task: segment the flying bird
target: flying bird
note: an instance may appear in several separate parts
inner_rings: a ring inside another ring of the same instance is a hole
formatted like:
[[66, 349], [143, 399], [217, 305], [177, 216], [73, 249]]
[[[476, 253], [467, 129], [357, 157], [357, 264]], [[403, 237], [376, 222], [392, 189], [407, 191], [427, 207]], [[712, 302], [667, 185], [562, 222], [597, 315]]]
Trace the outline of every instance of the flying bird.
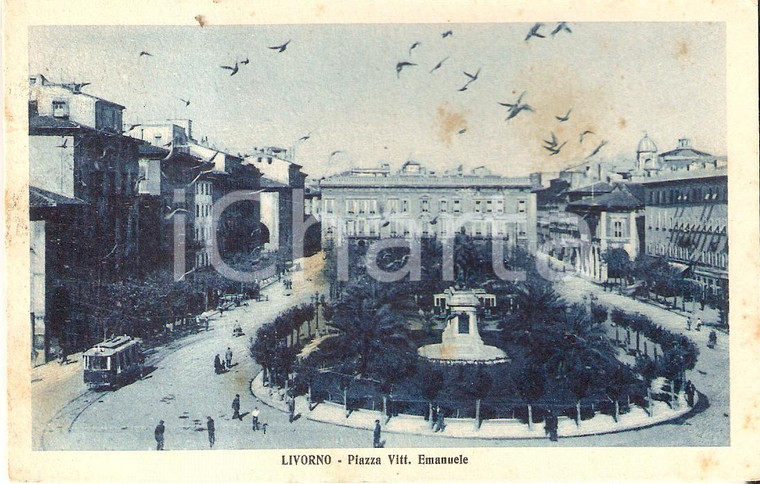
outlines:
[[511, 103], [499, 102], [498, 104], [509, 108], [512, 109], [519, 105], [520, 104], [523, 97], [526, 93], [525, 91], [520, 94], [520, 95], [515, 103]]
[[558, 33], [562, 31], [564, 31], [568, 33], [572, 33], [572, 31], [567, 24], [567, 22], [559, 22], [555, 28], [551, 33], [552, 36], [554, 36]]
[[249, 64], [249, 59], [250, 58], [246, 57], [245, 60], [240, 61], [240, 64], [246, 65]]
[[188, 187], [192, 185], [197, 182], [202, 175], [209, 173], [213, 171], [213, 168], [210, 168], [210, 169], [202, 171], [200, 171], [196, 177], [187, 185]]
[[386, 221], [380, 226], [385, 227], [387, 227], [390, 223], [390, 221]]
[[268, 48], [272, 50], [276, 50], [280, 53], [284, 52], [286, 49], [291, 40], [289, 40], [283, 44], [277, 46], [273, 46], [269, 47]]
[[154, 55], [146, 51], [141, 51], [139, 55], [139, 57], [146, 56], [152, 56]]
[[445, 31], [447, 32], [442, 33], [442, 38], [445, 38], [453, 35], [453, 32], [451, 30]]
[[477, 80], [481, 69], [480, 67], [475, 74], [471, 74], [465, 71], [462, 72], [469, 78], [469, 79], [462, 88], [459, 89], [460, 92], [467, 90], [468, 86], [473, 82]]
[[558, 141], [555, 135], [552, 130], [551, 135], [551, 140], [543, 140], [546, 146], [543, 147], [547, 148], [555, 148], [557, 145]]
[[511, 119], [515, 117], [522, 111], [526, 111], [535, 112], [535, 110], [530, 105], [526, 104], [520, 104], [515, 107], [509, 111], [509, 113], [505, 121], [509, 121]]
[[339, 154], [344, 152], [341, 150], [335, 150], [330, 154], [330, 158], [338, 154]]
[[90, 82], [84, 82], [82, 83], [73, 83], [73, 89], [76, 90], [82, 90], [80, 89], [91, 84]]
[[128, 129], [126, 129], [126, 131], [130, 131], [142, 125], [139, 123], [136, 124], [133, 124], [129, 125]]
[[405, 61], [401, 61], [403, 62], [398, 62], [396, 66], [397, 78], [401, 77], [400, 76], [401, 71], [406, 67], [411, 66], [416, 66], [417, 64], [412, 63]]
[[188, 210], [187, 210], [183, 208], [179, 208], [175, 209], [171, 212], [164, 216], [166, 220], [170, 219], [176, 214], [180, 212], [187, 213], [189, 213]]
[[239, 68], [238, 62], [236, 61], [234, 65], [235, 66], [220, 66], [221, 68], [226, 69], [231, 71], [230, 76], [232, 76], [236, 74], [238, 72]]
[[181, 101], [186, 104], [185, 105], [187, 108], [190, 104], [190, 100], [187, 100], [180, 98], [180, 102]]
[[473, 82], [478, 79], [479, 74], [481, 70], [479, 67], [475, 74], [471, 74], [465, 71], [462, 72], [472, 80], [469, 82]]
[[64, 149], [68, 146], [67, 145], [68, 138], [65, 138], [62, 144], [55, 147]]
[[572, 110], [572, 108], [570, 108], [564, 116], [555, 116], [555, 117], [558, 121], [563, 122], [567, 121]]
[[603, 147], [609, 142], [605, 140], [604, 140], [585, 158], [590, 158], [597, 154], [601, 149]]
[[464, 128], [460, 130], [459, 129], [458, 134], [464, 134], [467, 130], [468, 129]]
[[579, 134], [579, 141], [582, 145], [584, 137], [589, 134], [594, 134], [594, 132], [589, 130], [586, 130]]
[[507, 121], [517, 116], [520, 112], [525, 111], [535, 112], [531, 105], [525, 104], [521, 102], [526, 92], [522, 92], [515, 103], [507, 103], [499, 102], [498, 104], [509, 108], [507, 118], [504, 120]]
[[536, 23], [531, 29], [529, 33], [527, 35], [524, 40], [527, 41], [532, 37], [546, 38], [543, 34], [539, 33], [539, 29], [543, 26], [543, 23]]
[[564, 141], [561, 145], [553, 147], [544, 146], [544, 150], [545, 149], [550, 152], [550, 156], [554, 156], [558, 154], [567, 142], [568, 141]]
[[436, 64], [436, 66], [431, 69], [430, 72], [431, 73], [438, 69], [442, 67], [443, 63], [451, 56], [448, 56], [446, 57]]
[[305, 135], [298, 139], [299, 142], [305, 141], [309, 139], [310, 139], [310, 135]]
[[412, 50], [413, 50], [417, 47], [421, 45], [421, 43], [420, 41], [416, 41], [410, 46], [409, 50], [409, 54], [411, 57]]

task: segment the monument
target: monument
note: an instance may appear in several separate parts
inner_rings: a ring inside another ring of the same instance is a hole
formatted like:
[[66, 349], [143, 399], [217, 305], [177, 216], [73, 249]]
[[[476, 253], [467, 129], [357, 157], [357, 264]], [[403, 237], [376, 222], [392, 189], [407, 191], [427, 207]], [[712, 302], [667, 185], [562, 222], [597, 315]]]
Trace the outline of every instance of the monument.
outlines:
[[507, 356], [505, 352], [498, 348], [484, 344], [478, 329], [478, 308], [495, 306], [495, 296], [487, 293], [482, 289], [463, 289], [458, 287], [449, 287], [444, 293], [434, 295], [435, 307], [446, 316], [446, 325], [442, 335], [442, 343], [426, 345], [419, 348], [418, 352], [421, 356], [432, 359], [450, 360], [463, 363], [486, 362], [490, 360], [504, 360]]

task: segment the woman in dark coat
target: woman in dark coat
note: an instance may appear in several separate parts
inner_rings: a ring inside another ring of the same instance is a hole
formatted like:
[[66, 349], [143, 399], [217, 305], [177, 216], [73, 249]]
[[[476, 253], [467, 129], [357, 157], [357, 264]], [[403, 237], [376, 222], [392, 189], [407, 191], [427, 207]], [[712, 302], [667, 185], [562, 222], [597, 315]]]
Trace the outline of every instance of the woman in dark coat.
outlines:
[[221, 359], [219, 354], [215, 355], [214, 364], [216, 374], [220, 374], [222, 371], [222, 366]]

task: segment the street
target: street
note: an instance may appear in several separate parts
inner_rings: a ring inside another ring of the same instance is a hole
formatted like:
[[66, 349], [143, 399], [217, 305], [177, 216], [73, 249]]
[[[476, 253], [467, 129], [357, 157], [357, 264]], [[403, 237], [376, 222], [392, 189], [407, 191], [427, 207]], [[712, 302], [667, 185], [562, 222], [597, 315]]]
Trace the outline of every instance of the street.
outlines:
[[[372, 447], [372, 432], [311, 421], [305, 415], [290, 424], [286, 414], [256, 401], [249, 391], [249, 382], [261, 369], [248, 354], [249, 337], [255, 335], [256, 329], [290, 306], [308, 302], [315, 291], [325, 292], [319, 273], [322, 260], [319, 253], [304, 263], [304, 270], [293, 273], [295, 291], [290, 295], [279, 282], [263, 290], [270, 300], [249, 303], [214, 318], [209, 331], [187, 336], [162, 349], [152, 357], [158, 367], [143, 379], [114, 391], [88, 391], [82, 382], [81, 361], [62, 366], [52, 362], [35, 370], [32, 387], [34, 449], [55, 450], [149, 450], [155, 448], [153, 430], [160, 419], [166, 421], [165, 450], [205, 449], [209, 447], [205, 423], [209, 415], [216, 421], [216, 449], [280, 448]], [[709, 331], [686, 331], [682, 317], [669, 311], [615, 294], [603, 292], [601, 288], [577, 277], [556, 285], [559, 292], [570, 301], [580, 301], [586, 294], [594, 294], [604, 303], [643, 313], [670, 330], [685, 333], [699, 345], [700, 355], [696, 370], [686, 375], [708, 399], [709, 407], [683, 422], [615, 434], [563, 439], [553, 443], [548, 440], [500, 440], [447, 438], [439, 435], [432, 436], [383, 433], [387, 447], [539, 446], [716, 446], [729, 444], [728, 412], [728, 338], [721, 333], [715, 350], [706, 346]], [[216, 375], [212, 362], [216, 354], [224, 355], [228, 346], [233, 350], [233, 367], [228, 373]], [[250, 412], [257, 405], [261, 412], [260, 421], [267, 424], [266, 434], [252, 431]], [[242, 421], [231, 420], [234, 394], [240, 394]], [[238, 321], [246, 335], [238, 338], [232, 337], [232, 329]]]

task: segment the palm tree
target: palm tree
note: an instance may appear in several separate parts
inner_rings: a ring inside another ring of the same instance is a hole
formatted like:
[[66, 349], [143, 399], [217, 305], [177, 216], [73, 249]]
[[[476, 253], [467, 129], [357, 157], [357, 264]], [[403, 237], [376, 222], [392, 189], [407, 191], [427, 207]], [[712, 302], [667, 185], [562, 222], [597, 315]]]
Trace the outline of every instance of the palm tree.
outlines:
[[532, 404], [544, 394], [546, 376], [541, 367], [532, 365], [527, 365], [521, 375], [518, 375], [518, 390], [527, 402], [528, 418], [528, 426], [531, 430], [533, 425], [532, 410]]
[[352, 362], [355, 375], [364, 376], [374, 359], [379, 356], [390, 352], [409, 353], [413, 351], [409, 337], [408, 329], [398, 310], [389, 302], [381, 303], [375, 299], [361, 295], [349, 294], [331, 310], [331, 318], [328, 324], [338, 333], [331, 341], [334, 356], [345, 363]]

